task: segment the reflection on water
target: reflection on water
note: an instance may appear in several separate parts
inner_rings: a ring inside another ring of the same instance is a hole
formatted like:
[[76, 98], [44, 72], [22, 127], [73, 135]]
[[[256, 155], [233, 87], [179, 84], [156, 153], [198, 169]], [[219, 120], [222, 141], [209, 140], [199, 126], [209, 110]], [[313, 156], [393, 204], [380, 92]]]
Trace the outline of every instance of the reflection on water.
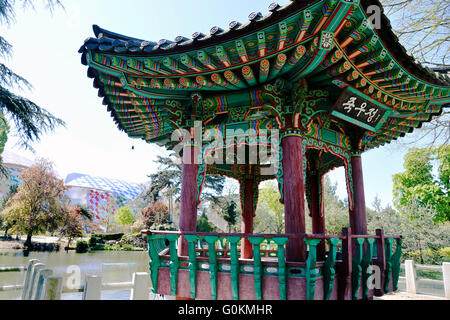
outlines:
[[[37, 259], [47, 267], [53, 270], [55, 275], [64, 276], [64, 285], [66, 286], [69, 280], [70, 272], [70, 266], [78, 266], [81, 273], [81, 285], [84, 284], [85, 275], [101, 275], [103, 283], [116, 282], [131, 282], [133, 272], [148, 272], [149, 258], [146, 251], [103, 251], [79, 254], [72, 251], [68, 252], [63, 251], [57, 252], [31, 252], [25, 257], [23, 251], [0, 251], [0, 267], [26, 266], [30, 259]], [[0, 286], [11, 285], [22, 285], [25, 277], [25, 271], [21, 272], [0, 272]], [[21, 294], [20, 290], [12, 291], [0, 292], [0, 300], [8, 300], [20, 298]], [[106, 292], [101, 295], [112, 295], [113, 300], [115, 295], [120, 294], [120, 299], [129, 297], [129, 290], [122, 290], [121, 294], [117, 292], [113, 293]], [[76, 294], [65, 295], [64, 299], [80, 299], [82, 293]]]

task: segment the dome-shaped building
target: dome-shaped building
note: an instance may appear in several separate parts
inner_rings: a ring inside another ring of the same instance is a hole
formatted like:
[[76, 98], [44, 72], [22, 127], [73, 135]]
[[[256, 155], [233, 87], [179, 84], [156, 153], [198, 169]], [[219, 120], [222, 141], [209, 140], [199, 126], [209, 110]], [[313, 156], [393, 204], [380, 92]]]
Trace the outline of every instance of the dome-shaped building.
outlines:
[[10, 151], [4, 150], [1, 156], [2, 161], [4, 166], [8, 173], [8, 177], [1, 177], [0, 182], [0, 197], [4, 197], [9, 191], [9, 186], [16, 184], [20, 184], [19, 176], [22, 171], [27, 168], [31, 167], [34, 163], [33, 161], [26, 158]]
[[71, 200], [73, 204], [77, 204], [85, 206], [90, 209], [93, 215], [92, 221], [88, 221], [85, 226], [87, 233], [102, 232], [107, 232], [111, 231], [111, 225], [114, 215], [119, 208], [125, 205], [127, 201], [135, 199], [139, 195], [143, 188], [140, 184], [127, 182], [125, 181], [77, 173], [71, 173], [66, 176], [65, 183], [69, 188], [66, 194]]

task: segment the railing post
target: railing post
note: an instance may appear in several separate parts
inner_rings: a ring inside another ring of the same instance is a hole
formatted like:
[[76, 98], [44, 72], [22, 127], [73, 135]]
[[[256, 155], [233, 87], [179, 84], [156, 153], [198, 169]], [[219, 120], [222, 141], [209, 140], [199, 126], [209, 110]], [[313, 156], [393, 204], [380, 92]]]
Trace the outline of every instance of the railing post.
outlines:
[[37, 263], [32, 266], [32, 271], [28, 289], [26, 295], [26, 300], [31, 300], [33, 296], [33, 293], [37, 284], [37, 275], [39, 271], [40, 270], [44, 268], [46, 266], [42, 263]]
[[374, 245], [375, 239], [374, 239], [369, 238], [365, 240], [366, 244], [366, 251], [363, 259], [362, 268], [363, 278], [362, 276], [363, 282], [362, 281], [363, 292], [363, 299], [369, 299], [369, 289], [368, 280], [372, 274], [372, 268]]
[[389, 285], [392, 278], [392, 268], [393, 270], [392, 258], [393, 254], [392, 253], [393, 238], [385, 238], [385, 253], [386, 265], [384, 281], [384, 292], [386, 293], [390, 291]]
[[377, 261], [376, 265], [377, 265], [380, 271], [380, 277], [381, 277], [380, 281], [381, 287], [379, 288], [375, 288], [374, 292], [375, 296], [382, 296], [384, 295], [384, 291], [383, 287], [385, 271], [386, 265], [385, 250], [384, 231], [381, 229], [377, 229], [376, 231], [377, 239], [376, 243], [377, 253]]
[[317, 274], [316, 266], [317, 258], [317, 246], [321, 241], [321, 239], [306, 239], [304, 240], [308, 247], [308, 255], [306, 263], [306, 281], [307, 289], [306, 300], [314, 300], [315, 292], [315, 285]]
[[400, 274], [401, 260], [400, 262], [402, 251], [402, 239], [401, 237], [397, 239], [396, 240], [396, 249], [391, 259], [392, 263], [392, 274], [393, 290], [394, 292], [398, 290], [398, 282]]
[[22, 294], [21, 298], [22, 300], [26, 300], [27, 298], [27, 292], [28, 292], [31, 281], [31, 280], [33, 265], [39, 262], [40, 261], [36, 259], [32, 259], [28, 261], [27, 269], [23, 286]]
[[62, 291], [63, 283], [63, 278], [59, 276], [48, 276], [45, 281], [43, 300], [61, 300]]
[[159, 253], [155, 247], [155, 243], [161, 238], [160, 236], [149, 233], [147, 233], [148, 245], [148, 250], [150, 258], [150, 264], [149, 262], [152, 284], [152, 291], [155, 295], [157, 293], [158, 285], [158, 278], [159, 268], [161, 264], [160, 258], [159, 257]]
[[354, 256], [352, 260], [352, 299], [357, 301], [358, 297], [359, 290], [361, 283], [361, 278], [363, 270], [361, 265], [363, 261], [363, 249], [364, 239], [362, 238], [356, 238], [355, 241], [355, 251]]
[[83, 300], [101, 300], [101, 298], [102, 278], [100, 276], [94, 275], [87, 275], [86, 277], [86, 281], [84, 290], [83, 295]]
[[130, 300], [148, 300], [149, 298], [149, 274], [145, 272], [135, 272], [132, 277], [133, 287], [131, 290]]
[[239, 260], [237, 248], [237, 243], [241, 240], [240, 237], [236, 236], [228, 236], [227, 239], [229, 241], [230, 245], [230, 251], [231, 273], [231, 284], [232, 296], [232, 300], [239, 300]]
[[196, 284], [197, 274], [197, 258], [195, 248], [195, 242], [197, 242], [199, 238], [195, 235], [186, 235], [183, 237], [185, 237], [188, 243], [189, 263], [189, 270], [190, 292], [190, 297], [193, 299], [197, 298], [196, 297], [196, 290], [197, 282]]
[[41, 298], [45, 281], [47, 277], [52, 275], [53, 274], [53, 270], [49, 269], [40, 269], [37, 275], [35, 287], [33, 291], [31, 299], [34, 300], [41, 300]]
[[280, 300], [287, 300], [286, 279], [287, 268], [286, 267], [285, 250], [285, 246], [288, 241], [288, 237], [277, 237], [273, 238], [273, 240], [276, 245], [277, 243], [278, 249], [278, 272], [279, 284], [280, 296]]
[[409, 293], [416, 294], [417, 292], [417, 279], [415, 267], [414, 262], [413, 260], [405, 260], [405, 269], [406, 287], [406, 291]]
[[217, 257], [216, 253], [215, 244], [218, 239], [218, 236], [205, 236], [205, 240], [206, 240], [208, 244], [209, 264], [210, 281], [211, 289], [211, 300], [217, 300], [217, 278], [218, 268]]
[[328, 239], [329, 249], [328, 255], [327, 259], [323, 268], [324, 290], [324, 300], [329, 300], [331, 296], [333, 288], [333, 283], [336, 275], [335, 268], [336, 256], [337, 250], [337, 246], [340, 240], [340, 239], [336, 238]]
[[[179, 238], [179, 235], [175, 234], [168, 234], [170, 235], [166, 235], [166, 237], [169, 241], [169, 245], [170, 265], [169, 267], [170, 271], [171, 293], [172, 296], [177, 296], [178, 278], [179, 261], [178, 256], [177, 246], [177, 242]], [[182, 239], [179, 243], [188, 242], [183, 238], [185, 237], [181, 237]]]
[[442, 267], [443, 277], [445, 294], [445, 298], [450, 299], [450, 263], [448, 262], [443, 262]]
[[341, 300], [351, 300], [352, 296], [352, 249], [352, 233], [351, 228], [343, 228], [343, 234], [345, 238], [342, 241], [342, 264], [339, 265], [338, 282], [339, 282], [338, 299]]
[[253, 255], [254, 263], [253, 265], [254, 269], [253, 273], [255, 286], [255, 299], [258, 300], [262, 300], [262, 277], [263, 273], [262, 266], [260, 250], [260, 245], [264, 239], [265, 238], [259, 237], [248, 237], [248, 239], [253, 246]]

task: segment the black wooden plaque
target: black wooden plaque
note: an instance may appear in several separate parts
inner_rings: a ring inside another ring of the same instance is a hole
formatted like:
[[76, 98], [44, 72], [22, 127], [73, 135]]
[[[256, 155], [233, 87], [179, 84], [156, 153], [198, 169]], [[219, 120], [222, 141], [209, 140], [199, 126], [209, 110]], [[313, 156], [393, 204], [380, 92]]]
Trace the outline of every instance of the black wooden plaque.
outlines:
[[334, 111], [358, 121], [368, 126], [375, 128], [384, 115], [386, 110], [380, 107], [374, 103], [355, 94], [348, 90], [346, 90], [341, 96], [337, 102], [335, 106]]

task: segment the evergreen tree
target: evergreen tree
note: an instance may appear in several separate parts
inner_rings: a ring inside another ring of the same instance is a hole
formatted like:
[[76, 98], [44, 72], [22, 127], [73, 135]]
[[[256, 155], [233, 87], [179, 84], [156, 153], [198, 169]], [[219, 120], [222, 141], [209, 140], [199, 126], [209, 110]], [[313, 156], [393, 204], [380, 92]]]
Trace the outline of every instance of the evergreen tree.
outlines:
[[[173, 156], [165, 157], [158, 156], [157, 160], [154, 162], [158, 164], [158, 172], [148, 176], [151, 180], [151, 185], [144, 197], [152, 202], [161, 199], [161, 192], [164, 192], [167, 198], [172, 197], [175, 201], [179, 200], [181, 190], [182, 172], [182, 165], [181, 161]], [[215, 175], [206, 175], [204, 185], [202, 192], [202, 199], [206, 199], [215, 201], [222, 191], [224, 187], [225, 179], [224, 177]]]
[[[19, 138], [19, 144], [26, 148], [32, 149], [31, 144], [39, 140], [42, 134], [54, 130], [57, 126], [64, 125], [64, 121], [52, 115], [46, 110], [30, 100], [13, 92], [15, 90], [31, 89], [32, 85], [25, 79], [10, 69], [4, 62], [4, 61], [12, 56], [12, 45], [5, 38], [0, 35], [0, 141], [0, 151], [2, 152], [6, 139], [5, 134], [8, 130], [4, 130], [4, 121], [12, 121], [15, 125], [16, 129], [15, 131]], [[10, 26], [15, 20], [15, 8], [16, 4], [21, 3], [23, 8], [30, 7], [34, 7], [35, 2], [30, 0], [15, 1], [13, 0], [2, 0], [0, 3], [0, 24]], [[62, 6], [58, 0], [46, 0], [44, 2], [48, 9], [52, 10], [57, 6]], [[3, 174], [5, 169], [2, 169]]]

